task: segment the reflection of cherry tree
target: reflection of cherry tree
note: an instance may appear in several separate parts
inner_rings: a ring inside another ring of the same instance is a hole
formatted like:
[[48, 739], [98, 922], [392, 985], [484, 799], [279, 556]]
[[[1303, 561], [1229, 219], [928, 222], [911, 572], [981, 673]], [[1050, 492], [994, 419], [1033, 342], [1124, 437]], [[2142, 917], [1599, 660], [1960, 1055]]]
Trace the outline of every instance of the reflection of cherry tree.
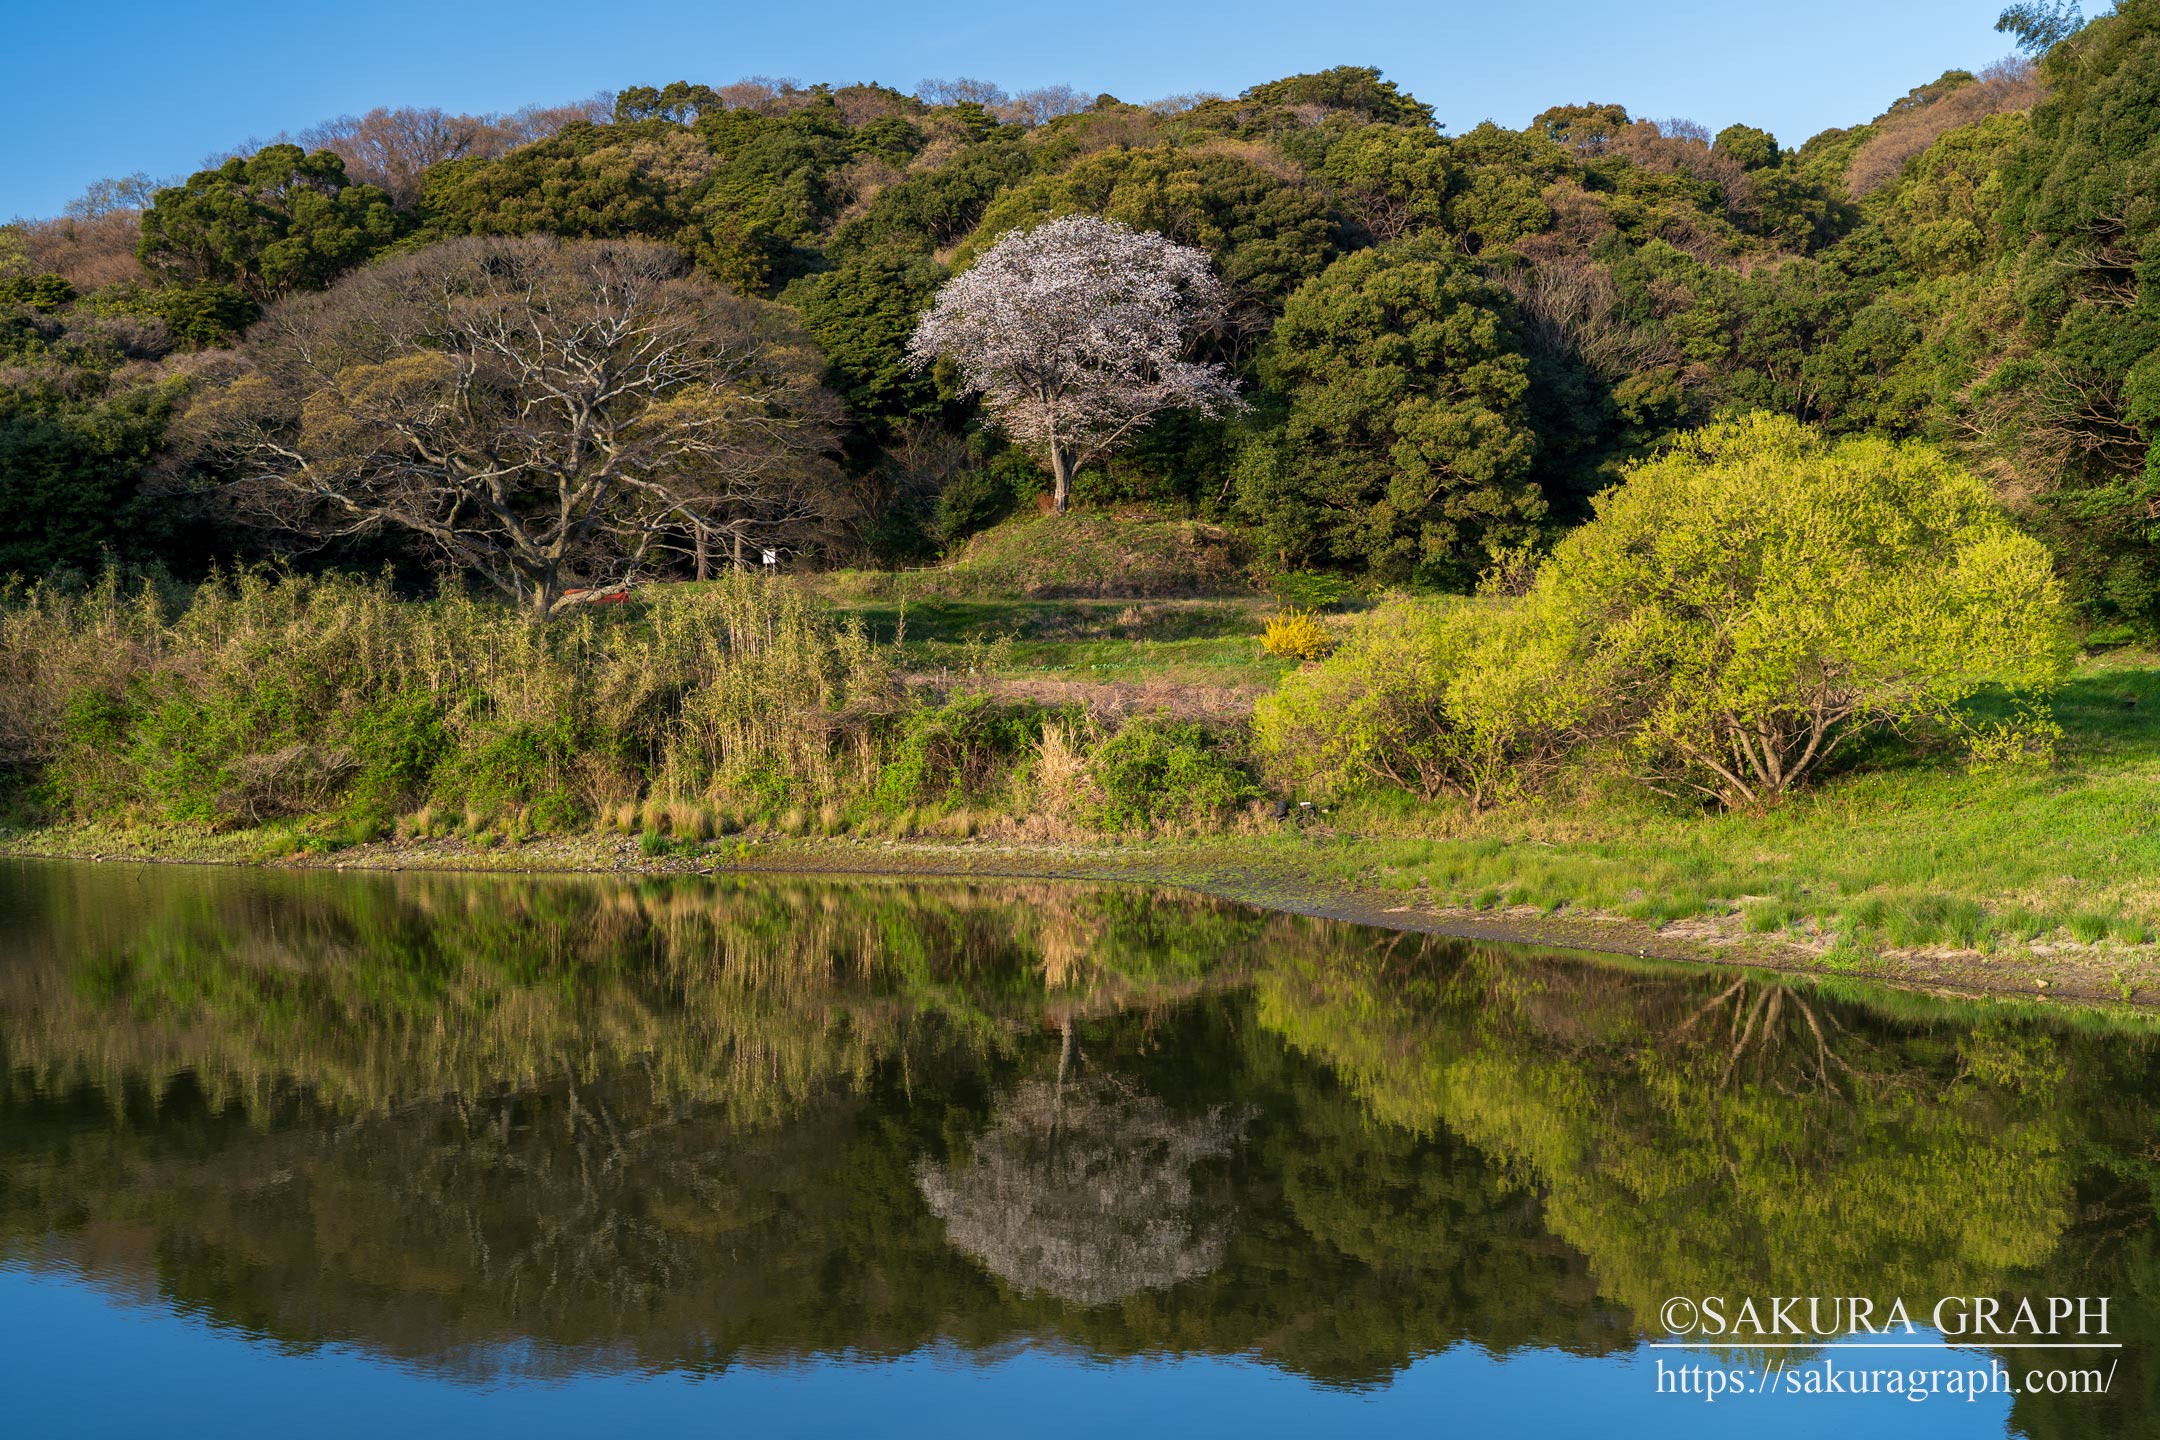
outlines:
[[1108, 1074], [1068, 1080], [1073, 1048], [1069, 1027], [1057, 1078], [1026, 1081], [1009, 1095], [964, 1162], [954, 1165], [922, 1164], [916, 1178], [929, 1209], [945, 1223], [948, 1241], [1020, 1292], [1043, 1292], [1074, 1305], [1101, 1305], [1150, 1289], [1164, 1289], [1209, 1273], [1221, 1263], [1229, 1228], [1227, 1209], [1195, 1193], [1193, 1167], [1228, 1155], [1240, 1138], [1245, 1120], [1217, 1109], [1198, 1116], [1177, 1117], [1161, 1101]]

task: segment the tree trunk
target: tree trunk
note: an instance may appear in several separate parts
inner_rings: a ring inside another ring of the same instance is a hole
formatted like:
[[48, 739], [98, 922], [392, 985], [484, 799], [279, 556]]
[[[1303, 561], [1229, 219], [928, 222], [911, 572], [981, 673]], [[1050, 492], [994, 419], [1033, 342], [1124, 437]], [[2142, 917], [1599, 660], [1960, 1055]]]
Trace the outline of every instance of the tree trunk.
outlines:
[[1069, 506], [1071, 482], [1075, 467], [1073, 453], [1064, 446], [1052, 443], [1050, 454], [1054, 478], [1054, 510], [1060, 514], [1067, 512]]
[[694, 522], [695, 546], [695, 577], [697, 581], [703, 582], [709, 579], [709, 561], [707, 529], [702, 521]]
[[739, 528], [732, 533], [732, 568], [739, 573], [743, 568], [743, 534]]
[[545, 625], [551, 620], [553, 612], [563, 593], [560, 573], [554, 563], [539, 565], [527, 578], [530, 586], [531, 620], [536, 625]]

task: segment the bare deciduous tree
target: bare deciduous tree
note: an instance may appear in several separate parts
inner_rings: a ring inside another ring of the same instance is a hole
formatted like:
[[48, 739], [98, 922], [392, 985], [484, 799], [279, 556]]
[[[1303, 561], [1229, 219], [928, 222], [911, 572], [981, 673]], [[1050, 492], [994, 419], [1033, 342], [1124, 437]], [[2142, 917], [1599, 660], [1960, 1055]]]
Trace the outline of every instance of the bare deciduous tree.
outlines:
[[65, 205], [62, 216], [50, 218], [17, 217], [0, 228], [0, 272], [56, 273], [84, 291], [143, 278], [135, 253], [140, 236], [139, 215], [158, 185], [146, 173], [92, 181], [81, 196]]
[[924, 79], [915, 89], [916, 98], [929, 105], [938, 106], [972, 103], [988, 108], [1007, 103], [1010, 98], [1004, 89], [992, 82], [965, 77], [951, 79]]
[[1204, 252], [1125, 225], [1086, 216], [1069, 216], [1002, 237], [973, 266], [945, 284], [909, 342], [910, 358], [921, 369], [942, 358], [956, 365], [967, 393], [980, 395], [1003, 429], [1019, 442], [1043, 447], [1053, 474], [1056, 509], [1067, 509], [1073, 473], [1167, 411], [1192, 408], [1210, 416], [1240, 405], [1234, 380], [1222, 366], [1184, 359], [1192, 338], [1220, 321], [1229, 298]]
[[329, 149], [344, 159], [347, 176], [357, 183], [373, 184], [386, 191], [401, 208], [410, 208], [419, 201], [423, 174], [430, 166], [450, 160], [499, 153], [515, 143], [500, 134], [489, 117], [448, 113], [436, 107], [378, 108], [360, 117], [345, 116], [308, 128], [296, 140], [308, 151]]
[[[358, 117], [347, 115], [325, 121], [292, 134], [283, 132], [267, 141], [251, 139], [205, 162], [210, 169], [230, 158], [246, 158], [275, 143], [297, 144], [310, 153], [327, 149], [343, 159], [349, 180], [383, 188], [402, 209], [418, 205], [424, 173], [435, 164], [463, 158], [494, 158], [524, 145], [553, 136], [572, 122], [609, 123], [615, 98], [604, 92], [583, 100], [561, 105], [532, 105], [508, 114], [454, 114], [435, 107], [378, 107]], [[147, 191], [142, 199], [128, 202], [138, 209], [147, 204]]]
[[1017, 93], [995, 109], [1001, 119], [1031, 127], [1043, 125], [1063, 116], [1085, 113], [1095, 104], [1093, 97], [1085, 95], [1070, 85], [1061, 83]]
[[1844, 178], [1850, 195], [1861, 198], [1897, 177], [1906, 164], [1951, 130], [1974, 124], [1995, 114], [2030, 108], [2044, 93], [2031, 62], [2016, 56], [1981, 73], [1975, 80], [1935, 95], [1938, 86], [1922, 87], [1922, 94], [1909, 97], [1872, 123], [1872, 136], [1854, 152]]
[[1610, 268], [1579, 253], [1559, 252], [1532, 265], [1512, 267], [1502, 272], [1498, 281], [1516, 297], [1527, 338], [1538, 353], [1554, 357], [1574, 356], [1595, 373], [1612, 381], [1664, 367], [1677, 367], [1684, 359], [1666, 331], [1629, 322], [1623, 313]]
[[816, 382], [819, 358], [779, 308], [738, 297], [695, 275], [682, 255], [661, 245], [528, 239], [450, 241], [358, 272], [328, 291], [284, 300], [258, 324], [234, 370], [192, 404], [184, 427], [227, 468], [231, 493], [247, 513], [301, 533], [326, 538], [393, 527], [423, 538], [449, 563], [477, 574], [544, 620], [577, 600], [569, 591], [694, 555], [702, 572], [717, 541], [730, 547], [796, 542], [833, 517], [838, 479], [829, 458], [839, 406]]

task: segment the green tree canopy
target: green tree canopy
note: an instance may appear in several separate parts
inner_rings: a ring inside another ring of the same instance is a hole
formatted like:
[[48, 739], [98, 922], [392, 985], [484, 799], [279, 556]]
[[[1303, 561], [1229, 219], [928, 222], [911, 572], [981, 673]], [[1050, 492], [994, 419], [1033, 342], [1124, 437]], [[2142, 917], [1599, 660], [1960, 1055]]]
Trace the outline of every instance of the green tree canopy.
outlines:
[[307, 154], [294, 144], [276, 144], [193, 175], [184, 184], [159, 190], [141, 218], [140, 260], [153, 274], [179, 283], [218, 282], [234, 284], [259, 302], [299, 289], [319, 289], [397, 239], [400, 225], [389, 195], [376, 187], [348, 183], [342, 159], [328, 150]]
[[1285, 423], [1246, 458], [1239, 502], [1287, 558], [1363, 563], [1382, 576], [1460, 582], [1478, 569], [1486, 546], [1507, 544], [1529, 532], [1544, 515], [1544, 497], [1525, 479], [1538, 447], [1523, 404], [1529, 381], [1505, 292], [1479, 276], [1459, 257], [1433, 247], [1411, 244], [1359, 252], [1336, 262], [1290, 297], [1263, 358], [1262, 371], [1287, 399]]
[[1163, 145], [1142, 149], [1118, 149], [1091, 156], [1063, 172], [1037, 177], [1005, 193], [984, 211], [973, 241], [955, 260], [965, 266], [975, 247], [1064, 214], [1091, 214], [1160, 233], [1178, 243], [1205, 250], [1252, 320], [1276, 307], [1289, 291], [1324, 268], [1334, 241], [1325, 203], [1301, 185], [1269, 173], [1244, 156]]
[[2002, 170], [2001, 226], [2009, 243], [2019, 247], [2014, 285], [2022, 332], [2001, 337], [1998, 363], [1972, 395], [1977, 425], [1989, 450], [2013, 467], [2024, 487], [2036, 492], [2073, 574], [2101, 606], [2147, 625], [2160, 619], [2160, 531], [2153, 519], [2160, 490], [2160, 294], [2153, 268], [2160, 251], [2160, 2], [2125, 0], [2118, 9], [2057, 44], [2039, 64], [2050, 90]]

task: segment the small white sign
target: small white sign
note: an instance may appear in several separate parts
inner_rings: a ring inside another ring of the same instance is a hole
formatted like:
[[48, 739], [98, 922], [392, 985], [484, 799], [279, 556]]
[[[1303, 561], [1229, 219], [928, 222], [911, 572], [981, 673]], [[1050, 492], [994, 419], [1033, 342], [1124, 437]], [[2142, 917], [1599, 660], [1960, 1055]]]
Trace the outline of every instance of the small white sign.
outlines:
[[776, 566], [778, 561], [778, 552], [773, 549], [763, 549], [762, 553], [764, 565], [768, 567]]

